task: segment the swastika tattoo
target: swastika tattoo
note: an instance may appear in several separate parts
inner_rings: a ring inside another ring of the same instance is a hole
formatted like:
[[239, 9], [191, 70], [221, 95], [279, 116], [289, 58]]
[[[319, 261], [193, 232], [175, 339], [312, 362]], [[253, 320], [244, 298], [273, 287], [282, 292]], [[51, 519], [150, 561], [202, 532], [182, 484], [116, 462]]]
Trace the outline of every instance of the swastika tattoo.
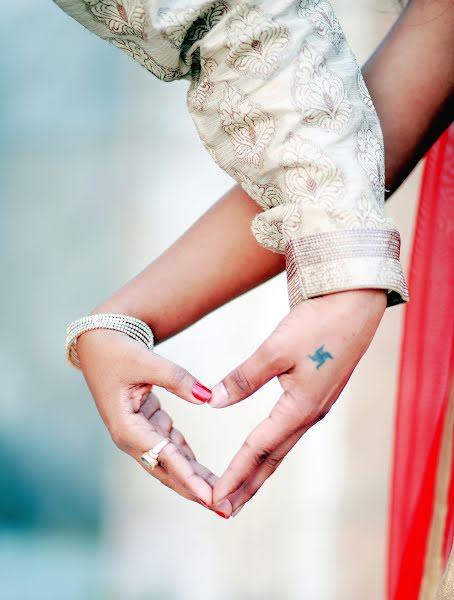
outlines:
[[324, 365], [327, 359], [332, 359], [334, 358], [331, 353], [325, 350], [324, 351], [324, 346], [322, 345], [315, 351], [313, 355], [308, 355], [309, 358], [316, 363], [317, 363], [317, 369]]

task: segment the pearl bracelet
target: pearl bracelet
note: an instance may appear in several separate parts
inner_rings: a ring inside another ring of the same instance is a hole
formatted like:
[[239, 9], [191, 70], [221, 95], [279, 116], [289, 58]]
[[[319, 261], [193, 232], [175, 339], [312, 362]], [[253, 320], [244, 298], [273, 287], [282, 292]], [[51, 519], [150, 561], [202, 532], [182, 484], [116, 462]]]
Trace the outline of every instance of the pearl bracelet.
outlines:
[[147, 346], [149, 350], [153, 350], [154, 344], [154, 337], [152, 331], [148, 325], [139, 319], [127, 315], [110, 313], [103, 313], [86, 316], [73, 322], [67, 327], [66, 348], [66, 356], [68, 361], [76, 368], [81, 369], [76, 347], [77, 338], [83, 333], [90, 330], [101, 328], [112, 329], [125, 333], [135, 340], [143, 343]]

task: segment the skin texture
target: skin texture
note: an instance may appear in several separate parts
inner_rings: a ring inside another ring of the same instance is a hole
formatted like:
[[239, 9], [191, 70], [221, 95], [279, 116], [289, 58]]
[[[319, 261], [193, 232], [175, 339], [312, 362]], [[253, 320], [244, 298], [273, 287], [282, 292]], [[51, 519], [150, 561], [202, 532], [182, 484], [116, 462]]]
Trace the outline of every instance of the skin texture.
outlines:
[[[385, 293], [380, 290], [353, 290], [311, 299], [292, 309], [252, 356], [229, 374], [214, 389], [209, 405], [223, 407], [246, 398], [274, 376], [278, 376], [283, 392], [270, 416], [254, 429], [219, 480], [208, 469], [197, 463], [179, 431], [173, 434], [173, 441], [160, 454], [162, 465], [150, 473], [186, 498], [199, 501], [226, 517], [238, 512], [275, 470], [288, 452], [308, 429], [326, 415], [369, 345], [385, 310]], [[143, 271], [92, 312], [117, 312], [136, 316], [149, 324], [155, 335], [155, 346], [237, 296], [265, 282], [285, 269], [285, 257], [261, 247], [250, 232], [250, 221], [261, 209], [237, 184], [196, 221], [190, 229]], [[453, 46], [454, 3], [449, 0], [412, 0], [362, 71], [379, 116], [385, 139], [386, 187], [391, 195], [434, 141], [450, 123], [449, 102], [453, 100], [454, 51]], [[190, 393], [195, 376], [117, 331], [96, 330], [80, 335], [77, 346], [83, 372], [99, 411], [116, 444], [136, 460], [172, 428], [170, 417], [157, 408], [157, 397], [149, 395], [154, 384], [163, 387], [187, 401], [200, 404]], [[309, 357], [322, 345], [334, 356], [318, 369]]]
[[[250, 433], [214, 488], [213, 499], [215, 506], [227, 498], [236, 513], [258, 490], [279, 465], [290, 450], [308, 429], [327, 415], [370, 343], [386, 308], [386, 292], [379, 290], [356, 290], [331, 294], [303, 302], [290, 311], [252, 355], [214, 387], [209, 404], [216, 408], [224, 408], [247, 398], [276, 376], [283, 390], [269, 416]], [[329, 355], [318, 361], [313, 361], [314, 352], [322, 346]]]

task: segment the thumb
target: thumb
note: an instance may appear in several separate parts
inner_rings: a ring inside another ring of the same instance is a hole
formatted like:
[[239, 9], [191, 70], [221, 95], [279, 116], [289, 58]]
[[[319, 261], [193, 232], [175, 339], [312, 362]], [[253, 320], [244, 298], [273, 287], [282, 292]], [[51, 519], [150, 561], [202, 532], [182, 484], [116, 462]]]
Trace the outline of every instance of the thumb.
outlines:
[[183, 399], [191, 403], [198, 404], [204, 404], [210, 399], [212, 391], [204, 385], [182, 366], [176, 364], [153, 351], [144, 351], [140, 360], [140, 375], [147, 383], [151, 383], [163, 388]]
[[292, 365], [290, 358], [285, 355], [281, 345], [276, 344], [278, 337], [269, 336], [252, 355], [214, 386], [208, 405], [215, 408], [223, 408], [244, 400], [251, 395], [274, 377], [289, 369]]

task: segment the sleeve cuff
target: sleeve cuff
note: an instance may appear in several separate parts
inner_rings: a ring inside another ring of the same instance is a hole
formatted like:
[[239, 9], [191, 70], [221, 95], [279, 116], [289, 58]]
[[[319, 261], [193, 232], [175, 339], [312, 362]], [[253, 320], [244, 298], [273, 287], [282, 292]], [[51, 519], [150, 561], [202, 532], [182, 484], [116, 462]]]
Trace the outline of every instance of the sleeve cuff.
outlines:
[[286, 267], [289, 304], [291, 309], [302, 301], [313, 297], [351, 289], [378, 288], [388, 290], [387, 307], [409, 301], [408, 291], [400, 263], [400, 235], [396, 229], [356, 229], [322, 232], [295, 238], [289, 238], [285, 245]]

